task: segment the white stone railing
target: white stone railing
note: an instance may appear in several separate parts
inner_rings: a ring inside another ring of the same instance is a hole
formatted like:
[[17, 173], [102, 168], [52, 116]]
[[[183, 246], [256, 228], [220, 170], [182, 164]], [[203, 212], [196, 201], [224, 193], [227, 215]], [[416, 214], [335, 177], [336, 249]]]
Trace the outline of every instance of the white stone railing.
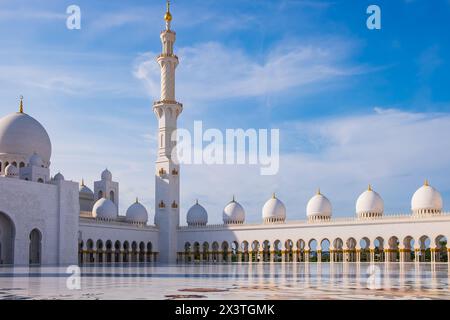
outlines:
[[86, 217], [80, 216], [79, 221], [80, 219], [80, 223], [96, 224], [104, 226], [126, 226], [132, 228], [138, 229], [155, 230], [155, 231], [160, 229], [156, 227], [156, 226], [143, 224], [139, 224], [125, 221], [111, 220], [106, 221], [104, 220], [98, 219], [91, 217]]
[[446, 218], [450, 219], [450, 212], [443, 212], [440, 214], [434, 214], [414, 215], [410, 213], [405, 213], [384, 215], [380, 217], [363, 218], [353, 217], [344, 217], [332, 218], [331, 220], [319, 221], [298, 220], [294, 220], [282, 222], [270, 223], [249, 223], [229, 225], [223, 224], [209, 224], [205, 226], [180, 226], [179, 230], [191, 230], [214, 229], [244, 229], [248, 227], [265, 227], [299, 225], [307, 226], [316, 225], [329, 225], [345, 223], [361, 224], [366, 222], [387, 221], [415, 221], [425, 219], [439, 219]]

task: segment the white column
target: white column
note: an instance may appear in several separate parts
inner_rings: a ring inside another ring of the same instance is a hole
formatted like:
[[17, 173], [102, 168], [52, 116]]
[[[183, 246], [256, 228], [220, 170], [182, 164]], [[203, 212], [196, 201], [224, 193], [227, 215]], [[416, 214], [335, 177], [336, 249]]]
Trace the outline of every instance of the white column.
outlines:
[[317, 262], [320, 263], [322, 262], [322, 250], [317, 250]]
[[309, 263], [310, 261], [310, 250], [304, 250], [304, 258], [306, 263]]

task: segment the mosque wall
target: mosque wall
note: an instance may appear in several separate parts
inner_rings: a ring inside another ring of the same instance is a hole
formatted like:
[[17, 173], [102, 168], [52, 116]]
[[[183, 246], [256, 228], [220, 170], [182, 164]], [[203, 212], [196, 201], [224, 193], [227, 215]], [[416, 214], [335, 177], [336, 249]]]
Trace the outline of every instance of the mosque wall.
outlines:
[[[78, 217], [79, 213], [78, 192], [78, 187], [77, 183], [66, 181], [59, 181], [54, 184], [46, 184], [10, 178], [0, 177], [0, 214], [9, 218], [12, 223], [13, 249], [13, 260], [15, 265], [28, 265], [30, 261], [30, 235], [33, 230], [37, 230], [40, 240], [38, 256], [41, 264], [70, 264], [77, 262], [77, 251], [76, 238], [78, 231]], [[3, 254], [10, 248], [3, 248]]]
[[376, 240], [383, 242], [386, 248], [390, 239], [397, 238], [400, 247], [410, 244], [412, 239], [417, 247], [423, 238], [430, 238], [429, 245], [433, 247], [437, 238], [441, 236], [450, 239], [450, 213], [440, 215], [434, 216], [414, 217], [410, 215], [400, 216], [386, 216], [371, 220], [363, 220], [352, 218], [337, 219], [326, 222], [310, 223], [303, 221], [296, 221], [274, 224], [248, 224], [232, 226], [221, 225], [201, 227], [180, 227], [178, 234], [178, 252], [183, 252], [187, 243], [193, 245], [196, 241], [201, 245], [208, 242], [210, 249], [213, 242], [217, 242], [221, 246], [225, 241], [230, 249], [232, 243], [236, 242], [240, 245], [245, 242], [250, 244], [255, 241], [261, 245], [266, 241], [273, 245], [278, 240], [284, 249], [286, 241], [290, 240], [295, 244], [300, 240], [304, 241], [306, 249], [311, 241], [316, 240], [318, 245], [324, 240], [328, 240], [332, 246], [335, 239], [342, 239], [344, 249], [349, 239], [355, 239], [354, 247], [359, 248], [361, 239], [365, 239], [369, 247], [373, 248]]

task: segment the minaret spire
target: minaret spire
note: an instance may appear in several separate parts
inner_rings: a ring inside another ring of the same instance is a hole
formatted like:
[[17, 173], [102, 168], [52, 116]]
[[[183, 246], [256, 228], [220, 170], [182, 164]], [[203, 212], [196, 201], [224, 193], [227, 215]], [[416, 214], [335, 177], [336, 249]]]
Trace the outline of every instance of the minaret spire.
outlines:
[[167, 8], [166, 12], [164, 16], [164, 20], [166, 21], [166, 30], [170, 30], [170, 25], [172, 18], [172, 16], [170, 12], [170, 0], [167, 0]]
[[[179, 63], [178, 58], [174, 53], [174, 45], [176, 38], [176, 33], [170, 29], [170, 24], [172, 17], [170, 10], [170, 4], [167, 0], [167, 8], [164, 18], [166, 25], [165, 30], [161, 31], [160, 36], [162, 47], [162, 52], [156, 59], [161, 71], [161, 95], [159, 101], [154, 102], [153, 109], [158, 121], [158, 151], [155, 169], [155, 224], [162, 230], [159, 234], [159, 247], [160, 251], [159, 260], [164, 263], [175, 263], [177, 251], [177, 229], [179, 225], [179, 215], [180, 191], [179, 184], [180, 172], [178, 162], [174, 158], [176, 155], [176, 141], [172, 141], [172, 136], [177, 128], [177, 120], [183, 108], [181, 103], [177, 102], [175, 96], [175, 70]], [[157, 205], [159, 204], [172, 204], [171, 206]]]
[[23, 97], [21, 94], [20, 98], [19, 113], [23, 113]]

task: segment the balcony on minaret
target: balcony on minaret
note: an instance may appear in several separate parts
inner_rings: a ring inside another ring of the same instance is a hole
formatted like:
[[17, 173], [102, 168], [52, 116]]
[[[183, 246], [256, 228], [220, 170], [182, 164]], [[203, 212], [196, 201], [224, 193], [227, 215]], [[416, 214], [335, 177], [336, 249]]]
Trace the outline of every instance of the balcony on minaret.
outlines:
[[178, 207], [178, 205], [174, 200], [171, 206], [173, 209], [179, 208]]
[[169, 57], [174, 58], [177, 60], [179, 60], [178, 56], [172, 53], [173, 54], [166, 53], [162, 53], [158, 55], [157, 58], [157, 59], [160, 58], [165, 58]]
[[161, 200], [158, 206], [160, 207], [158, 208], [162, 208], [160, 209], [165, 208], [165, 203]]

